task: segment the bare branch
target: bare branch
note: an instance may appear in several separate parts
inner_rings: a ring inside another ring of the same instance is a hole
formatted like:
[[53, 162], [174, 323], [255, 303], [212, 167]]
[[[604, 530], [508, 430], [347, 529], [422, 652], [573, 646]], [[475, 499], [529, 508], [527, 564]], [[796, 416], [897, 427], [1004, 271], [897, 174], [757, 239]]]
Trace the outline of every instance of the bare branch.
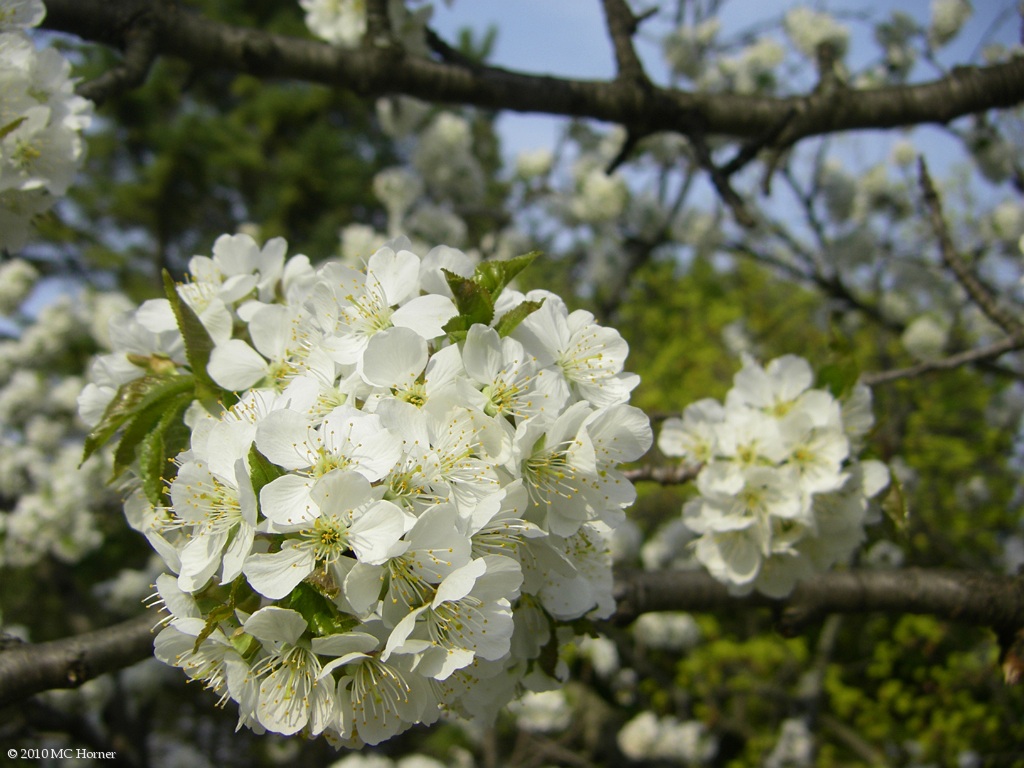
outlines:
[[0, 652], [0, 707], [43, 691], [58, 688], [74, 688], [97, 676], [129, 666], [152, 655], [154, 617], [150, 614], [144, 614], [135, 618], [104, 629], [55, 641], [37, 644], [25, 644]]
[[[756, 593], [739, 597], [729, 594], [727, 588], [703, 571], [628, 572], [617, 574], [615, 588], [618, 608], [613, 621], [627, 624], [642, 613], [658, 611], [697, 611], [707, 612], [769, 606], [778, 613], [780, 630], [791, 635], [830, 614], [859, 614], [871, 612], [927, 614], [948, 620], [993, 628], [1008, 648], [1024, 624], [1024, 578], [990, 574], [920, 569], [884, 571], [851, 571], [824, 573], [800, 584], [789, 598], [772, 599]], [[16, 645], [0, 653], [0, 707], [46, 690], [75, 687], [99, 675], [130, 666], [151, 656], [153, 616], [145, 614], [105, 629], [46, 643]]]
[[969, 350], [937, 360], [924, 362], [906, 368], [866, 373], [861, 378], [861, 382], [871, 387], [901, 379], [912, 378], [934, 372], [950, 370], [966, 365], [991, 361], [1009, 352], [1024, 348], [1024, 335], [1005, 338], [997, 342], [981, 347]]
[[426, 41], [431, 50], [440, 56], [443, 61], [469, 69], [473, 70], [477, 70], [481, 68], [480, 64], [451, 46], [432, 29], [426, 28]]
[[700, 467], [672, 466], [661, 466], [646, 465], [626, 470], [622, 473], [632, 482], [654, 481], [664, 486], [683, 484], [694, 479], [700, 471]]
[[693, 147], [699, 164], [709, 175], [718, 195], [731, 211], [737, 223], [748, 229], [756, 227], [756, 221], [747, 208], [743, 200], [732, 188], [727, 174], [715, 164], [708, 147], [701, 132], [696, 131], [687, 135]]
[[620, 79], [631, 82], [645, 88], [651, 85], [633, 46], [632, 38], [638, 28], [638, 20], [624, 0], [602, 0], [607, 28], [614, 48], [618, 75]]
[[629, 622], [646, 611], [715, 611], [728, 607], [771, 607], [779, 613], [780, 630], [790, 635], [830, 614], [858, 614], [877, 612], [896, 614], [928, 614], [942, 619], [992, 628], [1002, 636], [1024, 626], [1024, 578], [979, 573], [908, 568], [899, 570], [843, 571], [824, 573], [800, 583], [789, 597], [775, 600], [756, 593], [741, 597], [730, 595], [727, 588], [702, 571], [631, 572], [618, 575], [615, 589], [618, 607], [615, 617], [617, 623]]
[[919, 180], [924, 202], [928, 210], [930, 223], [940, 245], [941, 256], [970, 297], [986, 316], [1012, 337], [1021, 337], [1024, 333], [1024, 324], [999, 305], [994, 292], [973, 273], [957, 251], [953, 243], [943, 214], [941, 202], [928, 171], [924, 158], [920, 157], [918, 162]]
[[772, 146], [787, 127], [796, 114], [796, 110], [791, 110], [782, 115], [780, 119], [774, 124], [769, 126], [764, 132], [744, 144], [733, 158], [722, 167], [722, 171], [726, 176], [730, 176], [739, 171], [753, 160], [764, 149]]
[[94, 80], [84, 83], [77, 88], [77, 92], [82, 96], [99, 104], [118, 91], [131, 89], [140, 85], [144, 82], [157, 55], [156, 34], [155, 29], [147, 16], [141, 16], [124, 32], [125, 48], [122, 64], [109, 70]]
[[701, 132], [750, 139], [763, 136], [766, 126], [786, 125], [772, 146], [787, 147], [806, 137], [863, 128], [886, 128], [927, 123], [945, 123], [963, 115], [1017, 104], [1024, 100], [1024, 57], [991, 66], [959, 68], [939, 80], [918, 85], [859, 90], [841, 88], [841, 99], [834, 92], [777, 98], [753, 95], [696, 93], [661, 87], [642, 88], [626, 80], [594, 81], [525, 74], [488, 66], [473, 70], [452, 63], [408, 56], [397, 57], [378, 49], [343, 50], [319, 42], [237, 27], [204, 18], [173, 3], [153, 3], [148, 0], [48, 0], [45, 26], [109, 45], [123, 45], [130, 18], [148, 12], [154, 25], [156, 54], [182, 58], [200, 68], [219, 68], [266, 77], [292, 78], [355, 90], [368, 95], [404, 94], [429, 101], [596, 119], [655, 131]]

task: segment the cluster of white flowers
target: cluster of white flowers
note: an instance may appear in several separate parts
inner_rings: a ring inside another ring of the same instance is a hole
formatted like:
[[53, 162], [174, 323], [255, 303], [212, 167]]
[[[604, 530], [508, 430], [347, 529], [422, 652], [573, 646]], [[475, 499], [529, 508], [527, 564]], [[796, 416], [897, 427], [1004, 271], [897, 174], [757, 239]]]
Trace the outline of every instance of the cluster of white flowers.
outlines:
[[569, 202], [569, 211], [574, 218], [583, 223], [597, 224], [611, 221], [622, 215], [629, 201], [630, 193], [623, 178], [616, 174], [610, 175], [591, 158], [579, 161], [572, 169], [576, 185], [575, 193]]
[[842, 402], [825, 390], [812, 388], [813, 372], [806, 360], [790, 355], [773, 360], [764, 369], [748, 355], [723, 403], [707, 398], [685, 408], [682, 417], [667, 420], [659, 437], [659, 447], [666, 455], [683, 457], [702, 466], [695, 482], [700, 495], [684, 505], [683, 522], [699, 536], [694, 545], [697, 559], [735, 594], [745, 594], [755, 589], [770, 596], [785, 596], [798, 581], [847, 558], [864, 539], [863, 525], [878, 514], [871, 500], [888, 484], [888, 469], [876, 460], [858, 461], [862, 439], [873, 425], [869, 388], [858, 384]]
[[708, 733], [705, 725], [698, 720], [681, 721], [672, 716], [658, 717], [651, 711], [644, 711], [631, 720], [617, 734], [618, 746], [628, 758], [638, 761], [664, 761], [668, 764], [703, 765], [712, 762], [718, 751], [717, 739]]
[[705, 54], [713, 44], [720, 31], [721, 21], [716, 17], [712, 17], [692, 26], [685, 25], [677, 28], [663, 39], [663, 54], [674, 74], [693, 80], [697, 79], [706, 65]]
[[83, 159], [83, 144], [80, 133], [90, 122], [92, 106], [90, 102], [74, 94], [69, 62], [54, 49], [37, 50], [26, 30], [39, 24], [46, 15], [42, 0], [0, 0], [0, 107], [0, 249], [16, 250], [24, 245], [32, 218], [47, 210], [57, 197], [65, 194]]
[[818, 11], [806, 6], [796, 6], [785, 13], [783, 24], [786, 33], [798, 51], [812, 60], [816, 58], [818, 46], [827, 43], [833, 46], [837, 55], [841, 57], [847, 51], [850, 34], [848, 28], [841, 24], [830, 14]]
[[[335, 262], [314, 269], [304, 255], [285, 260], [286, 243], [278, 237], [260, 248], [247, 234], [218, 238], [211, 257], [193, 257], [190, 281], [112, 322], [115, 352], [97, 359], [80, 401], [82, 414], [102, 432], [133, 402], [138, 416], [126, 426], [119, 456], [140, 445], [134, 466], [144, 486], [129, 498], [125, 511], [174, 573], [157, 579], [158, 601], [172, 614], [156, 642], [157, 655], [240, 705], [240, 724], [284, 734], [322, 734], [338, 744], [378, 743], [417, 723], [431, 723], [444, 712], [488, 718], [511, 698], [525, 677], [545, 678], [537, 658], [543, 647], [562, 638], [553, 622], [610, 615], [614, 608], [608, 537], [636, 492], [615, 465], [639, 458], [653, 441], [647, 417], [626, 402], [639, 377], [622, 371], [627, 347], [620, 335], [547, 292], [518, 293], [506, 284], [529, 260], [479, 263], [444, 245], [419, 258], [402, 239], [376, 250], [361, 271]], [[173, 432], [174, 411], [183, 412], [191, 434], [166, 493], [146, 479], [145, 465], [167, 465], [139, 435], [149, 418]], [[189, 386], [206, 378], [214, 393], [194, 402]], [[208, 364], [198, 365], [200, 347], [208, 352]]]
[[[105, 304], [105, 294], [58, 298], [33, 317], [7, 312], [16, 334], [0, 342], [0, 476], [0, 567], [28, 567], [49, 556], [66, 563], [76, 562], [103, 543], [97, 510], [117, 508], [117, 495], [107, 484], [111, 465], [111, 451], [101, 452], [81, 466], [84, 432], [77, 418], [76, 398], [83, 387], [81, 376], [67, 371], [80, 371], [84, 356], [98, 345], [89, 323], [95, 311]], [[0, 271], [0, 279], [9, 275], [16, 281], [7, 286], [4, 299], [18, 308], [35, 284], [33, 267], [15, 259]]]
[[765, 768], [805, 768], [812, 765], [814, 761], [814, 737], [806, 718], [802, 717], [793, 717], [785, 720], [782, 724], [778, 740], [772, 751], [766, 758], [764, 764]]
[[[356, 48], [362, 43], [368, 29], [366, 0], [299, 0], [299, 4], [306, 13], [306, 25], [313, 34], [331, 44], [344, 48]], [[424, 29], [432, 14], [432, 6], [427, 5], [415, 11], [410, 11], [402, 0], [388, 0], [388, 14], [392, 33], [409, 53], [425, 54]]]
[[928, 40], [931, 45], [936, 47], [944, 45], [953, 39], [964, 25], [971, 17], [973, 10], [970, 0], [931, 0], [931, 21], [928, 31]]
[[39, 273], [29, 262], [19, 258], [14, 258], [0, 265], [0, 315], [9, 316], [17, 312], [34, 287], [39, 277]]

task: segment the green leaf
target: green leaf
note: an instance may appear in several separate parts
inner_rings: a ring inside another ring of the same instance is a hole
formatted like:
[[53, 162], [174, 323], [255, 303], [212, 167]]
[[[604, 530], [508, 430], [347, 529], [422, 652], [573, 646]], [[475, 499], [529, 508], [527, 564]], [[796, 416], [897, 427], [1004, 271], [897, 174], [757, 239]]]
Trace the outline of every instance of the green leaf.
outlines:
[[908, 538], [910, 523], [910, 515], [903, 486], [895, 474], [890, 471], [890, 486], [880, 506], [893, 525], [900, 537], [904, 540]]
[[[191, 393], [183, 393], [169, 402], [160, 404], [163, 408], [160, 418], [142, 439], [139, 451], [140, 474], [144, 491], [152, 504], [157, 505], [164, 503], [170, 477], [167, 470], [171, 465], [170, 459], [186, 448], [189, 443], [191, 432], [184, 423], [183, 414], [193, 400]], [[117, 451], [121, 452], [120, 444]]]
[[194, 399], [195, 379], [191, 374], [160, 376], [147, 375], [123, 384], [108, 405], [101, 420], [85, 439], [83, 463], [100, 447], [106, 443], [127, 421], [146, 409], [184, 393], [189, 393], [190, 399]]
[[539, 309], [543, 306], [544, 299], [537, 301], [524, 301], [504, 314], [494, 326], [500, 337], [505, 337], [511, 334], [514, 329], [528, 316]]
[[163, 277], [165, 293], [170, 303], [184, 342], [186, 358], [201, 389], [207, 389], [203, 396], [220, 394], [221, 390], [209, 377], [207, 370], [211, 353], [215, 345], [207, 330], [193, 310], [181, 297], [172, 278], [167, 270], [163, 270]]
[[497, 296], [515, 277], [527, 267], [541, 254], [538, 250], [514, 258], [502, 261], [497, 260], [481, 262], [476, 268], [473, 279], [493, 296]]
[[114, 455], [114, 476], [110, 479], [117, 479], [135, 460], [135, 449], [144, 438], [156, 428], [166, 433], [177, 425], [175, 439], [170, 441], [174, 448], [168, 446], [168, 452], [176, 456], [187, 443], [189, 433], [180, 416], [194, 399], [192, 392], [181, 392], [166, 398], [162, 398], [137, 414], [129, 420]]
[[474, 323], [490, 324], [494, 314], [494, 305], [491, 293], [483, 286], [473, 279], [467, 278], [443, 268], [448, 285], [452, 291], [454, 300], [460, 316], [464, 317], [468, 325], [465, 330]]
[[542, 648], [536, 662], [545, 673], [550, 677], [557, 679], [557, 666], [559, 658], [559, 646], [558, 635], [553, 621], [548, 617], [548, 621], [551, 626], [549, 640]]
[[302, 615], [313, 632], [318, 636], [324, 636], [344, 633], [352, 630], [359, 624], [358, 620], [354, 617], [343, 615], [334, 604], [313, 585], [306, 582], [300, 582], [290, 595], [289, 607]]
[[155, 506], [160, 506], [164, 504], [165, 485], [163, 476], [167, 461], [165, 438], [164, 432], [158, 428], [152, 430], [146, 434], [139, 449], [139, 467], [142, 486], [148, 500]]
[[261, 453], [253, 441], [248, 454], [248, 460], [252, 487], [257, 500], [257, 507], [262, 513], [259, 500], [261, 488], [287, 473], [285, 470], [272, 462]]
[[0, 140], [1, 140], [14, 131], [23, 123], [24, 123], [27, 118], [26, 116], [22, 116], [13, 120], [9, 123], [1, 127], [0, 128]]
[[456, 315], [449, 320], [443, 327], [443, 329], [453, 343], [457, 343], [465, 340], [472, 323], [465, 315]]
[[205, 625], [196, 637], [196, 641], [193, 648], [193, 652], [197, 653], [203, 641], [219, 628], [219, 623], [232, 617], [235, 608], [230, 604], [216, 606], [207, 616]]

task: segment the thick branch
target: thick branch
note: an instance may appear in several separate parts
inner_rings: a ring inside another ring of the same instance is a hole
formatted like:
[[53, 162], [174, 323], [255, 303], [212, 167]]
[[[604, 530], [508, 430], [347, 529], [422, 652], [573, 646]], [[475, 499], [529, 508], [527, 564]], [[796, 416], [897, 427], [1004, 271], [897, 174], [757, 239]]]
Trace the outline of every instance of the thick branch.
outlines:
[[155, 620], [153, 614], [144, 614], [135, 618], [101, 630], [46, 643], [20, 645], [0, 653], [0, 707], [43, 691], [58, 688], [74, 688], [99, 675], [130, 666], [151, 656], [153, 652], [153, 639], [152, 630]]
[[757, 594], [741, 597], [731, 596], [725, 587], [702, 571], [631, 572], [619, 575], [616, 585], [618, 609], [614, 620], [626, 622], [645, 612], [673, 610], [706, 612], [739, 607], [772, 607], [780, 612], [780, 630], [791, 634], [829, 614], [859, 614], [871, 612], [926, 614], [953, 621], [989, 627], [1004, 635], [1024, 626], [1024, 580], [1011, 576], [908, 568], [895, 570], [850, 571], [825, 573], [799, 584], [791, 596], [777, 600]]
[[927, 84], [866, 90], [819, 91], [805, 96], [774, 98], [747, 95], [691, 93], [665, 88], [642, 88], [625, 80], [589, 81], [525, 74], [489, 67], [471, 70], [446, 62], [395, 56], [373, 49], [343, 51], [322, 43], [232, 26], [200, 17], [172, 3], [143, 0], [48, 0], [45, 27], [122, 48], [133, 19], [144, 18], [155, 27], [156, 54], [182, 58], [199, 67], [222, 68], [267, 77], [297, 79], [351, 89], [370, 95], [405, 94], [427, 100], [518, 111], [591, 118], [626, 125], [642, 125], [648, 131], [666, 130], [750, 138], [763, 136], [766, 126], [786, 125], [774, 144], [785, 147], [809, 136], [870, 127], [881, 128], [950, 121], [956, 117], [993, 108], [1008, 107], [1024, 101], [1024, 57], [988, 67], [956, 69], [950, 76]]
[[111, 69], [96, 79], [82, 85], [79, 89], [79, 94], [99, 104], [115, 92], [139, 86], [144, 82], [155, 57], [156, 43], [153, 27], [144, 19], [134, 21], [124, 35], [125, 49], [122, 64]]
[[[626, 572], [618, 574], [615, 587], [618, 609], [613, 620], [625, 624], [645, 612], [664, 611], [716, 612], [748, 607], [770, 607], [778, 612], [780, 631], [791, 634], [830, 614], [859, 614], [871, 612], [925, 614], [948, 620], [992, 628], [1008, 643], [1024, 625], [1024, 578], [966, 572], [914, 569], [885, 571], [852, 571], [825, 573], [800, 584], [790, 597], [776, 600], [755, 594], [738, 598], [703, 571]], [[49, 689], [76, 687], [96, 676], [135, 664], [152, 655], [154, 617], [150, 613], [96, 632], [45, 643], [16, 645], [0, 652], [0, 707]]]

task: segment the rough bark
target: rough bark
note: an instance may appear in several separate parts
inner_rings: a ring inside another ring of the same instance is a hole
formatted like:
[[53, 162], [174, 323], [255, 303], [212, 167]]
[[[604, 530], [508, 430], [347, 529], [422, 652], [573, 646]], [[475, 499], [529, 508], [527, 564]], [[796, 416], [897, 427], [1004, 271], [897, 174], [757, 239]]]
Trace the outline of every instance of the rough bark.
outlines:
[[[826, 573], [803, 583], [787, 598], [773, 599], [756, 594], [737, 598], [703, 571], [621, 572], [614, 587], [619, 607], [613, 621], [626, 624], [643, 613], [659, 611], [713, 612], [770, 607], [777, 615], [780, 632], [793, 634], [831, 614], [889, 613], [895, 615], [924, 614], [959, 623], [991, 628], [1006, 646], [1024, 626], [1024, 578], [989, 574], [919, 569], [902, 569], [886, 571], [850, 571]], [[139, 662], [152, 655], [154, 614], [146, 614], [102, 630], [47, 643], [19, 645], [0, 651], [0, 707], [49, 689], [77, 687], [89, 679]]]
[[[786, 147], [806, 137], [850, 130], [948, 122], [960, 116], [1015, 105], [1024, 100], [1024, 57], [988, 67], [959, 67], [942, 79], [917, 85], [861, 90], [840, 86], [816, 89], [805, 95], [778, 98], [724, 93], [695, 93], [649, 85], [631, 52], [618, 14], [609, 16], [621, 75], [609, 81], [582, 80], [530, 74], [405, 55], [399, 47], [367, 45], [357, 50], [341, 50], [323, 43], [228, 25], [193, 13], [170, 0], [47, 0], [46, 27], [126, 50], [141, 34], [153, 55], [181, 58], [198, 67], [225, 69], [270, 78], [296, 79], [350, 89], [368, 95], [402, 94], [433, 102], [595, 119], [620, 124], [639, 136], [661, 131], [758, 139], [772, 126], [774, 148]], [[608, 1], [607, 8], [616, 8], [621, 4]]]
[[18, 645], [0, 652], [0, 707], [46, 690], [61, 688], [74, 688], [100, 675], [130, 666], [151, 656], [153, 651], [153, 638], [152, 629], [158, 618], [153, 614], [145, 614], [111, 627], [51, 642]]

